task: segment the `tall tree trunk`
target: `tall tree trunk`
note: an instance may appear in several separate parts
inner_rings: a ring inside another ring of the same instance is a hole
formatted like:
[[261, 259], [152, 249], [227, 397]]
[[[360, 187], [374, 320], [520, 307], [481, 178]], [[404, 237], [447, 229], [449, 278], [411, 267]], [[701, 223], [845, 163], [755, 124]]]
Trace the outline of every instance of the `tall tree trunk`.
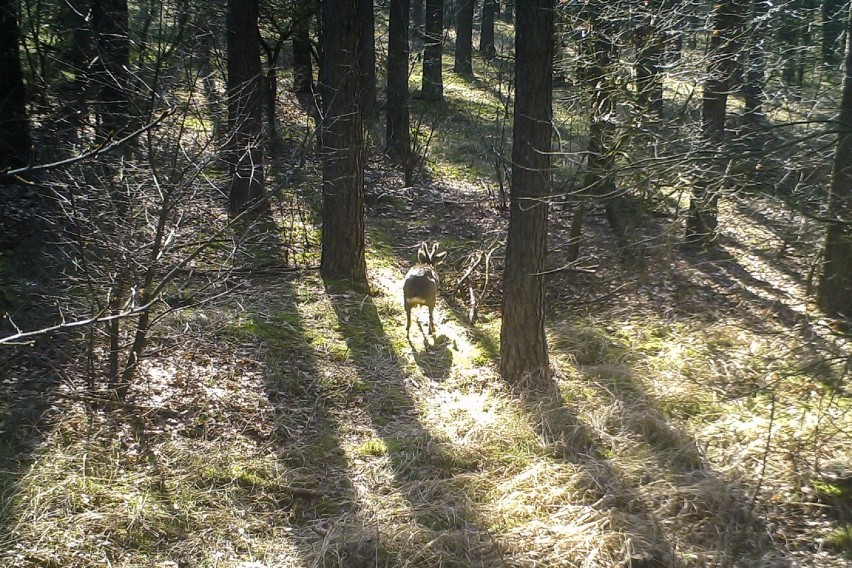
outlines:
[[496, 14], [499, 9], [499, 4], [498, 0], [484, 0], [482, 11], [482, 17], [480, 31], [480, 41], [479, 50], [485, 57], [490, 59], [496, 55], [495, 40], [495, 18]]
[[456, 16], [455, 20], [456, 38], [454, 68], [455, 73], [468, 77], [473, 75], [472, 62], [472, 38], [474, 7], [475, 0], [457, 0], [456, 5]]
[[421, 92], [423, 100], [436, 101], [442, 100], [443, 96], [442, 64], [443, 46], [443, 22], [444, 18], [443, 5], [443, 0], [426, 0], [425, 43], [423, 63], [422, 84]]
[[304, 94], [313, 93], [313, 72], [311, 52], [310, 31], [314, 13], [314, 0], [296, 0], [293, 19], [292, 44], [293, 57], [292, 61], [293, 75], [293, 90], [297, 93]]
[[767, 17], [771, 4], [771, 0], [754, 0], [752, 7], [751, 23], [750, 43], [748, 53], [748, 60], [745, 74], [744, 93], [745, 120], [754, 125], [763, 119], [762, 106], [764, 96], [765, 76], [765, 66], [766, 58], [768, 22]]
[[390, 0], [390, 14], [388, 38], [387, 85], [387, 108], [386, 151], [391, 160], [401, 164], [408, 164], [410, 151], [409, 102], [408, 77], [408, 26], [409, 0]]
[[26, 106], [26, 94], [20, 61], [20, 53], [19, 49], [20, 35], [16, 0], [0, 0], [0, 170], [7, 168], [16, 168], [26, 166], [30, 160], [32, 149], [32, 142]]
[[357, 102], [359, 94], [359, 74], [356, 70], [359, 33], [356, 3], [350, 0], [323, 0], [322, 5], [323, 60], [321, 68], [320, 87], [324, 110], [321, 127], [323, 150], [323, 216], [321, 274], [324, 278], [345, 279], [358, 283], [366, 283], [364, 220], [364, 195], [363, 129]]
[[852, 4], [850, 10], [847, 16], [846, 35], [847, 40], [844, 66], [845, 70], [839, 120], [839, 131], [834, 160], [829, 197], [829, 215], [834, 221], [828, 224], [823, 253], [823, 265], [817, 292], [817, 304], [829, 317], [840, 317], [848, 320], [852, 319]]
[[411, 17], [412, 43], [415, 47], [415, 51], [418, 51], [423, 44], [424, 36], [424, 6], [425, 0], [413, 0], [411, 3]]
[[611, 81], [614, 65], [618, 57], [618, 48], [615, 39], [616, 28], [601, 13], [605, 4], [598, 0], [586, 4], [585, 18], [589, 25], [586, 38], [582, 41], [580, 61], [581, 68], [580, 77], [591, 96], [587, 160], [587, 167], [583, 186], [590, 195], [604, 204], [607, 220], [620, 245], [627, 246], [627, 223], [622, 216], [621, 198], [615, 183], [614, 171], [616, 150], [617, 126], [612, 117], [615, 111], [615, 89]]
[[91, 56], [91, 39], [90, 28], [85, 18], [88, 11], [83, 2], [74, 2], [68, 0], [62, 8], [62, 22], [65, 29], [69, 31], [68, 41], [62, 55], [63, 68], [66, 73], [73, 76], [67, 84], [67, 99], [63, 100], [64, 105], [62, 121], [65, 138], [75, 144], [79, 142], [81, 132], [86, 122], [89, 82], [89, 77], [86, 69]]
[[651, 2], [647, 13], [642, 14], [643, 22], [638, 28], [635, 40], [637, 48], [637, 60], [635, 66], [638, 105], [645, 112], [657, 118], [662, 118], [663, 110], [663, 90], [661, 68], [661, 64], [664, 48], [664, 31], [660, 28], [659, 2]]
[[544, 276], [546, 249], [548, 200], [550, 192], [550, 164], [552, 129], [551, 125], [554, 0], [518, 0], [516, 32], [516, 94], [514, 108], [511, 202], [504, 277], [503, 310], [501, 330], [501, 373], [508, 383], [514, 386], [546, 384], [550, 373], [544, 322], [545, 315]]
[[838, 44], [844, 28], [844, 8], [848, 5], [848, 0], [822, 0], [821, 6], [822, 14], [822, 54], [823, 62], [829, 65], [835, 65], [839, 62], [838, 51]]
[[97, 64], [95, 78], [98, 90], [99, 133], [101, 138], [118, 137], [121, 132], [132, 127], [130, 108], [129, 71], [129, 61], [130, 45], [129, 38], [128, 9], [127, 0], [94, 0], [92, 4], [92, 25], [95, 35], [95, 44], [97, 55]]
[[228, 145], [228, 159], [231, 179], [229, 193], [229, 213], [239, 214], [265, 198], [264, 183], [264, 170], [262, 142], [262, 107], [260, 86], [261, 76], [260, 50], [258, 27], [258, 0], [228, 0], [226, 24], [228, 45], [227, 68], [229, 140]]
[[724, 177], [718, 166], [718, 155], [722, 148], [725, 137], [726, 107], [728, 95], [736, 68], [736, 59], [739, 49], [739, 39], [743, 24], [744, 0], [724, 0], [714, 5], [713, 20], [713, 29], [708, 50], [708, 71], [703, 88], [702, 109], [702, 131], [703, 143], [711, 156], [710, 160], [694, 182], [687, 220], [685, 239], [690, 244], [707, 245], [715, 239], [718, 222], [718, 192], [711, 186]]
[[374, 123], [378, 117], [378, 113], [376, 101], [377, 86], [376, 67], [375, 32], [375, 17], [373, 0], [359, 0], [358, 11], [360, 39], [357, 57], [359, 73], [359, 86], [360, 90], [359, 103], [362, 120], [367, 123]]

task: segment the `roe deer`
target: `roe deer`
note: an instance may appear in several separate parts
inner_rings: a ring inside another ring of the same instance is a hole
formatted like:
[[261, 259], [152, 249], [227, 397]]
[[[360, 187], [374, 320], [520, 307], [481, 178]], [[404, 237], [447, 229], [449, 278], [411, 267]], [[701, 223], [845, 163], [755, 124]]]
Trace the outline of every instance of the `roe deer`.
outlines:
[[407, 325], [406, 329], [407, 335], [410, 339], [411, 309], [416, 306], [425, 305], [429, 310], [429, 334], [434, 335], [435, 331], [433, 317], [433, 312], [437, 296], [439, 283], [439, 277], [435, 267], [446, 257], [446, 252], [436, 252], [438, 248], [437, 243], [429, 250], [425, 242], [420, 245], [418, 252], [418, 262], [407, 272], [403, 286], [404, 302], [407, 318]]

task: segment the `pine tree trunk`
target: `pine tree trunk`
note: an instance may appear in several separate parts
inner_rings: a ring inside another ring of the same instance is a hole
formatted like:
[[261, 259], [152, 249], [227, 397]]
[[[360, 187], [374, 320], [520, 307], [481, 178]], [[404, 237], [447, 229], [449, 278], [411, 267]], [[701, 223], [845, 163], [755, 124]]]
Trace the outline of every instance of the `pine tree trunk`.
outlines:
[[19, 49], [20, 33], [18, 23], [17, 0], [0, 0], [0, 102], [0, 165], [0, 170], [7, 168], [16, 168], [26, 166], [30, 160], [32, 149], [32, 143], [26, 105], [26, 94], [20, 61]]
[[433, 101], [442, 100], [443, 96], [442, 63], [443, 47], [443, 21], [444, 17], [443, 6], [443, 0], [426, 0], [425, 42], [421, 93], [424, 100]]
[[498, 0], [484, 0], [482, 11], [482, 16], [480, 32], [480, 41], [479, 50], [485, 57], [490, 59], [496, 55], [495, 40], [495, 17], [499, 7]]
[[694, 182], [686, 225], [685, 239], [689, 244], [706, 245], [715, 240], [718, 222], [718, 192], [712, 186], [724, 177], [717, 166], [718, 160], [712, 159], [721, 151], [725, 136], [726, 110], [728, 94], [737, 68], [744, 10], [744, 0], [724, 0], [714, 5], [713, 20], [713, 29], [708, 50], [708, 73], [703, 88], [702, 111], [702, 129], [703, 143], [712, 157]]
[[323, 109], [321, 132], [323, 151], [323, 213], [321, 274], [324, 278], [349, 280], [358, 283], [366, 283], [366, 273], [364, 223], [364, 178], [363, 145], [364, 135], [358, 106], [359, 86], [359, 73], [355, 72], [359, 42], [359, 29], [356, 3], [350, 0], [324, 0], [322, 4], [323, 58], [320, 81]]
[[296, 0], [295, 5], [295, 12], [293, 17], [292, 46], [293, 57], [292, 61], [293, 77], [293, 92], [305, 94], [313, 92], [313, 71], [311, 54], [310, 29], [314, 13], [312, 0]]
[[836, 220], [828, 224], [823, 253], [823, 265], [817, 292], [817, 304], [828, 316], [852, 319], [852, 7], [847, 18], [847, 40], [844, 66], [845, 70], [840, 112], [838, 123], [839, 130], [831, 181], [829, 200], [829, 216]]
[[93, 0], [91, 13], [92, 25], [95, 35], [95, 43], [97, 59], [95, 76], [99, 90], [98, 99], [99, 134], [102, 139], [110, 137], [120, 137], [121, 132], [131, 126], [129, 80], [129, 58], [130, 50], [127, 0]]
[[410, 150], [409, 103], [408, 78], [408, 26], [409, 0], [390, 0], [390, 14], [388, 40], [386, 152], [393, 162], [404, 164], [408, 162]]
[[229, 213], [238, 214], [253, 206], [265, 197], [264, 186], [264, 169], [262, 143], [262, 114], [260, 50], [258, 28], [258, 0], [229, 0], [226, 22], [228, 47], [227, 65], [229, 141], [227, 147], [231, 181], [229, 191]]
[[475, 0], [457, 0], [456, 7], [456, 16], [455, 20], [456, 36], [454, 67], [454, 72], [460, 75], [468, 77], [473, 75], [472, 62], [472, 36], [473, 26], [474, 4]]
[[362, 120], [366, 123], [372, 123], [377, 120], [378, 114], [376, 101], [377, 93], [375, 34], [375, 18], [373, 0], [359, 0], [358, 8], [359, 30], [359, 45], [357, 57], [359, 73], [359, 104]]
[[516, 49], [516, 91], [513, 134], [511, 204], [504, 277], [503, 314], [501, 330], [501, 372], [505, 380], [515, 387], [547, 385], [550, 372], [545, 331], [544, 278], [546, 247], [548, 202], [550, 187], [551, 122], [554, 0], [519, 0], [517, 4]]

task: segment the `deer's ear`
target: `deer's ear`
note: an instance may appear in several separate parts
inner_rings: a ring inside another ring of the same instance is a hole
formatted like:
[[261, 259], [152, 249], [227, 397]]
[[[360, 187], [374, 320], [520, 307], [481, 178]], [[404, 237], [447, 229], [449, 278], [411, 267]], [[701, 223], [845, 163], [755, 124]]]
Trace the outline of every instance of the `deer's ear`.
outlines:
[[422, 264], [429, 264], [430, 258], [428, 251], [427, 246], [424, 242], [418, 250], [418, 262]]
[[432, 265], [436, 265], [442, 262], [448, 253], [446, 251], [442, 251], [434, 254], [432, 258]]

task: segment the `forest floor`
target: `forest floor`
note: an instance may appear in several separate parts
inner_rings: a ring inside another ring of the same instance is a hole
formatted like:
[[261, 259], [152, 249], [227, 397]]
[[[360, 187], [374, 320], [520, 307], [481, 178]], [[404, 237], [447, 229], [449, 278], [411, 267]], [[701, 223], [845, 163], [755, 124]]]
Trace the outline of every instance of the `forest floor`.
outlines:
[[[289, 208], [273, 207], [275, 227], [244, 258], [254, 269], [231, 274], [232, 292], [215, 300], [168, 317], [125, 404], [94, 410], [73, 378], [62, 379], [50, 393], [37, 389], [25, 394], [50, 400], [50, 409], [31, 430], [33, 436], [4, 446], [0, 560], [5, 566], [450, 567], [849, 566], [852, 547], [849, 506], [852, 501], [852, 396], [848, 381], [849, 340], [833, 331], [809, 303], [809, 273], [819, 245], [815, 222], [794, 214], [771, 197], [748, 194], [722, 201], [719, 240], [709, 251], [682, 250], [677, 241], [682, 227], [660, 227], [647, 246], [625, 255], [615, 249], [601, 211], [590, 209], [578, 265], [563, 261], [571, 217], [569, 210], [552, 207], [547, 302], [554, 387], [544, 394], [511, 388], [497, 374], [501, 256], [506, 217], [495, 194], [468, 166], [443, 160], [455, 152], [436, 143], [432, 173], [410, 188], [380, 161], [370, 161], [367, 174], [369, 291], [352, 291], [318, 276], [316, 226], [305, 227], [305, 242], [291, 238]], [[440, 242], [448, 252], [435, 337], [426, 334], [426, 311], [419, 309], [407, 340], [400, 282], [421, 241]], [[316, 198], [318, 163], [309, 160], [301, 176], [305, 208]], [[476, 323], [470, 323], [468, 281], [477, 300]], [[15, 413], [11, 396], [3, 409], [5, 420]], [[483, 153], [472, 138], [464, 139], [469, 151]], [[458, 87], [449, 83], [449, 108]]]

